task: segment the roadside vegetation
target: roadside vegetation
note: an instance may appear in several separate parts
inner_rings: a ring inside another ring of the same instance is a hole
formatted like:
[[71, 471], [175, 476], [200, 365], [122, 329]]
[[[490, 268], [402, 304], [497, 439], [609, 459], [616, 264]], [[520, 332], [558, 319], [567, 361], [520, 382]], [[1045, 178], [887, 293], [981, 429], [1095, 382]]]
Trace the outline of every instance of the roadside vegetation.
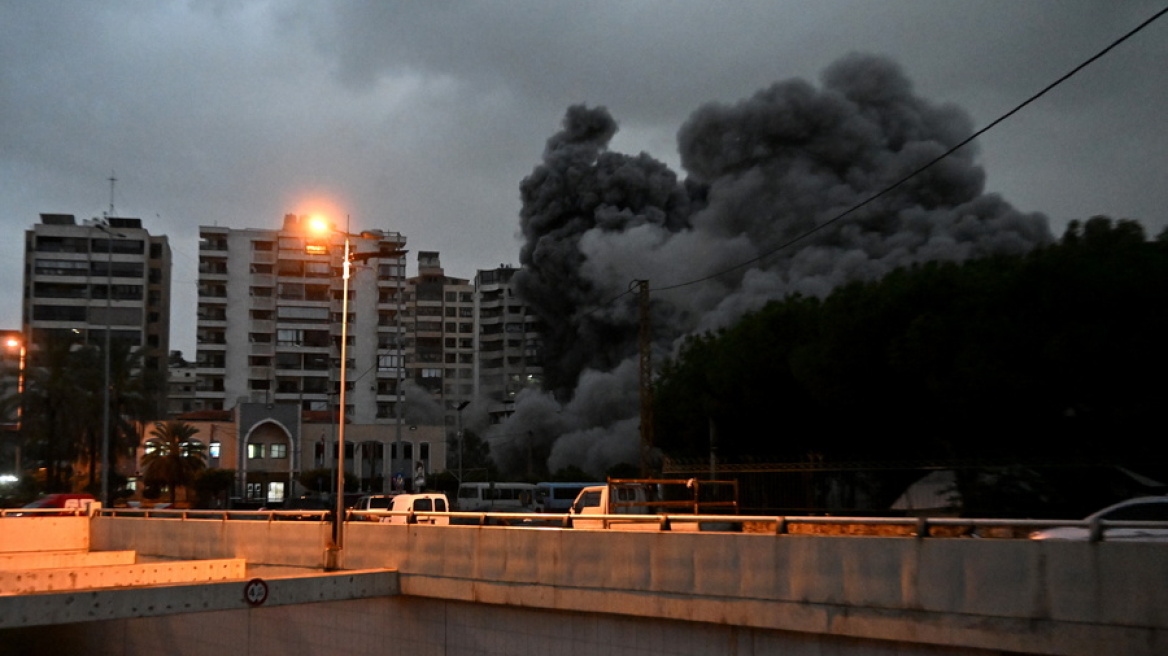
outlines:
[[[1004, 475], [987, 479], [969, 466], [956, 482], [968, 509], [1026, 514], [1034, 504], [1074, 506], [1074, 468], [1035, 474], [1030, 465], [1108, 464], [1126, 467], [1162, 481], [1168, 480], [1158, 441], [1150, 438], [1160, 420], [1168, 358], [1168, 231], [1149, 241], [1138, 222], [1099, 217], [1072, 223], [1059, 242], [1023, 256], [924, 265], [895, 272], [878, 281], [845, 286], [824, 299], [795, 297], [773, 302], [726, 330], [690, 338], [663, 370], [655, 390], [656, 443], [669, 457], [707, 458], [712, 430], [719, 458], [732, 461], [863, 463], [876, 467], [898, 462], [985, 463]], [[886, 504], [905, 487], [904, 480], [892, 480], [872, 494]]]

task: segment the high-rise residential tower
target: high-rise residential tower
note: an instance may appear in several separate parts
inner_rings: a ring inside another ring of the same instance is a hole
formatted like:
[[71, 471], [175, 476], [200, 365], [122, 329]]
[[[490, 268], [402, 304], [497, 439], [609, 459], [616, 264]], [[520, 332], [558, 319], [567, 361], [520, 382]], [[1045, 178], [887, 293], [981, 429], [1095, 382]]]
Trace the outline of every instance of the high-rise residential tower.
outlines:
[[123, 342], [134, 348], [144, 348], [143, 366], [165, 375], [169, 350], [171, 255], [167, 237], [149, 234], [138, 218], [111, 217], [78, 223], [73, 214], [40, 214], [41, 221], [26, 232], [22, 333], [26, 336], [33, 365], [37, 349], [53, 337], [101, 347], [108, 335], [111, 342]]
[[[200, 227], [195, 409], [231, 409], [241, 402], [295, 404], [305, 411], [337, 411], [342, 312], [342, 267], [345, 233], [337, 230], [324, 237], [310, 232], [308, 217], [287, 214], [280, 229], [236, 229], [213, 226]], [[394, 424], [404, 375], [404, 330], [399, 315], [403, 308], [405, 281], [405, 238], [399, 233], [375, 230], [349, 236], [353, 263], [349, 286], [346, 409], [347, 421], [354, 424]]]
[[429, 406], [442, 416], [433, 418], [434, 423], [445, 425], [448, 440], [454, 441], [459, 411], [474, 398], [474, 339], [475, 335], [474, 288], [469, 280], [445, 275], [438, 252], [422, 251], [418, 253], [418, 275], [409, 279], [406, 299], [407, 352], [406, 356], [407, 378], [429, 393], [433, 401]]
[[496, 423], [512, 412], [516, 397], [523, 388], [538, 388], [542, 383], [543, 366], [542, 357], [542, 328], [538, 318], [515, 296], [512, 281], [516, 268], [502, 265], [494, 269], [478, 270], [474, 282], [477, 324], [476, 343], [476, 396], [488, 402], [488, 412]]

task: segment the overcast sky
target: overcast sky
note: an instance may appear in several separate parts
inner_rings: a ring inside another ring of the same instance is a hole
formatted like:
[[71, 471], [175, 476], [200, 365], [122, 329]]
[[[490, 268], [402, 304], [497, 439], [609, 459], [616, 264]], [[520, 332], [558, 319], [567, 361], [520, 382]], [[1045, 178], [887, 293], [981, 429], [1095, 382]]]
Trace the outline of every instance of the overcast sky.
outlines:
[[[0, 226], [0, 258], [8, 284], [0, 290], [0, 327], [19, 327], [22, 235], [43, 212], [95, 217], [109, 209], [111, 172], [118, 179], [113, 199], [116, 215], [140, 217], [149, 231], [169, 235], [174, 255], [172, 346], [193, 359], [198, 225], [277, 228], [284, 214], [323, 211], [351, 219], [353, 231], [376, 228], [405, 233], [411, 251], [439, 251], [448, 274], [471, 278], [476, 270], [518, 261], [519, 182], [539, 163], [545, 140], [556, 131], [569, 104], [605, 105], [621, 126], [612, 148], [631, 153], [646, 151], [679, 172], [675, 132], [704, 102], [733, 103], [774, 82], [800, 76], [816, 83], [824, 67], [853, 50], [898, 60], [921, 96], [966, 108], [978, 126], [988, 123], [1155, 13], [1162, 2], [970, 0], [951, 2], [915, 0], [710, 2], [664, 1], [517, 2], [175, 1], [0, 0]], [[1068, 220], [1100, 214], [1139, 219], [1153, 235], [1168, 225], [1168, 83], [1168, 22], [1165, 17], [980, 141], [990, 188], [1022, 210], [1046, 212], [1057, 236]]]

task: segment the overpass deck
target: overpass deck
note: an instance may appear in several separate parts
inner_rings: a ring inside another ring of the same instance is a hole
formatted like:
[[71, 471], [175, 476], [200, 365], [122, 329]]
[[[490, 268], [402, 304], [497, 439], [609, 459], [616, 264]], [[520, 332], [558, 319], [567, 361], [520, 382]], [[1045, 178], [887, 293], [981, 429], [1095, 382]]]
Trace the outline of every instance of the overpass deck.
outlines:
[[[992, 540], [714, 533], [685, 534], [466, 526], [397, 525], [360, 522], [348, 523], [342, 564], [350, 569], [328, 574], [330, 525], [324, 523], [97, 516], [74, 519], [86, 528], [86, 546], [99, 550], [136, 550], [148, 556], [185, 559], [243, 558], [250, 564], [295, 568], [289, 578], [265, 577], [273, 600], [367, 599], [384, 609], [385, 598], [557, 613], [559, 618], [612, 617], [726, 627], [771, 635], [795, 635], [982, 653], [1157, 656], [1168, 653], [1168, 590], [1159, 583], [1168, 579], [1168, 545], [1148, 543], [1046, 542], [1011, 539]], [[129, 612], [199, 612], [221, 607], [248, 608], [244, 580], [199, 585], [180, 593], [181, 605], [166, 606], [161, 595], [150, 605], [132, 605]], [[54, 621], [71, 622], [102, 617], [92, 608], [82, 613], [58, 616]], [[359, 626], [373, 645], [381, 625]], [[39, 595], [22, 595], [35, 615]], [[321, 586], [337, 586], [336, 597], [321, 593]], [[142, 593], [164, 595], [161, 588], [148, 587]], [[107, 596], [100, 607], [121, 602]], [[74, 592], [101, 596], [104, 591]]]

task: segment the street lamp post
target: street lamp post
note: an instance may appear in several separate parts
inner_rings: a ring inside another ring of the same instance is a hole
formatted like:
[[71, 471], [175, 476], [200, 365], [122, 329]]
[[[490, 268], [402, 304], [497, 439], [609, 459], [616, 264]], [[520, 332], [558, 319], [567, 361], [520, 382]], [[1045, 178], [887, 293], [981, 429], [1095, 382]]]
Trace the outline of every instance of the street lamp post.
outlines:
[[[349, 288], [353, 256], [351, 238], [355, 236], [363, 239], [364, 235], [354, 235], [349, 232], [348, 217], [346, 217], [346, 228], [344, 232], [336, 230], [326, 220], [314, 218], [310, 226], [313, 231], [322, 234], [341, 234], [344, 238], [344, 246], [342, 268], [342, 311], [338, 402], [339, 406], [337, 416], [337, 452], [336, 499], [333, 523], [333, 546], [338, 554], [343, 550], [344, 538], [344, 519], [345, 447], [347, 360]], [[393, 255], [401, 256], [406, 251], [399, 251]], [[322, 251], [309, 251], [320, 254], [328, 250]], [[339, 568], [339, 557], [334, 564]]]
[[20, 454], [22, 438], [22, 431], [25, 379], [26, 357], [27, 352], [25, 343], [23, 339], [9, 338], [5, 344], [11, 349], [19, 348], [18, 374], [17, 385], [16, 428], [16, 442], [14, 450], [14, 473], [19, 477], [21, 470], [21, 461]]
[[458, 481], [460, 485], [463, 483], [463, 467], [464, 435], [464, 430], [462, 418], [462, 411], [469, 405], [470, 401], [463, 401], [457, 405], [456, 409], [457, 413], [458, 467]]
[[100, 502], [104, 508], [109, 506], [109, 478], [111, 433], [110, 426], [110, 408], [111, 366], [110, 357], [112, 321], [112, 245], [114, 236], [123, 238], [127, 235], [111, 231], [108, 226], [95, 222], [95, 227], [106, 234], [107, 248], [107, 275], [105, 325], [103, 355], [103, 407], [102, 418], [103, 424]]
[[345, 480], [344, 475], [347, 371], [347, 348], [349, 279], [351, 274], [350, 237], [346, 231], [344, 241], [344, 249], [342, 271], [342, 325], [340, 351], [340, 366], [338, 428], [337, 432], [338, 438], [337, 489], [334, 525], [334, 542], [338, 550], [343, 549], [344, 491]]

